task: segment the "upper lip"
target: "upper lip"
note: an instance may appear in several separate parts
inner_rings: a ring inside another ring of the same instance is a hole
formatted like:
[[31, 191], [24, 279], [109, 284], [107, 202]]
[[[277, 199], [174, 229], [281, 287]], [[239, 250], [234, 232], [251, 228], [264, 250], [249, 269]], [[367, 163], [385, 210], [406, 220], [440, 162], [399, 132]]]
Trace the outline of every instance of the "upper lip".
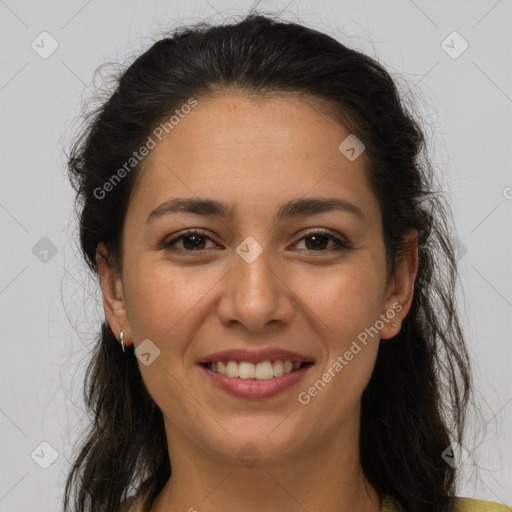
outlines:
[[243, 361], [255, 364], [268, 360], [273, 361], [279, 360], [283, 361], [302, 362], [314, 362], [314, 358], [309, 356], [282, 349], [273, 348], [271, 349], [259, 350], [237, 349], [228, 350], [217, 352], [200, 359], [198, 364], [226, 361]]

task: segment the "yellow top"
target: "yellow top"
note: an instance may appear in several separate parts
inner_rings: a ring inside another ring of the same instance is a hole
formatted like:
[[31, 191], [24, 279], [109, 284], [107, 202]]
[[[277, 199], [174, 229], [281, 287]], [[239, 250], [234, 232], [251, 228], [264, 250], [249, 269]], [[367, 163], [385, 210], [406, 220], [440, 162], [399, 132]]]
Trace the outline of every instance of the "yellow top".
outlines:
[[[461, 497], [457, 497], [454, 508], [454, 512], [512, 512], [512, 508], [503, 504], [493, 502]], [[392, 504], [388, 498], [384, 498], [382, 505], [381, 512], [396, 512], [396, 508]]]
[[[493, 502], [461, 497], [457, 497], [454, 512], [512, 512], [512, 508], [506, 505], [494, 502]], [[127, 512], [143, 512], [144, 497], [140, 497], [135, 501], [133, 502]], [[380, 512], [397, 512], [388, 498], [384, 498]]]

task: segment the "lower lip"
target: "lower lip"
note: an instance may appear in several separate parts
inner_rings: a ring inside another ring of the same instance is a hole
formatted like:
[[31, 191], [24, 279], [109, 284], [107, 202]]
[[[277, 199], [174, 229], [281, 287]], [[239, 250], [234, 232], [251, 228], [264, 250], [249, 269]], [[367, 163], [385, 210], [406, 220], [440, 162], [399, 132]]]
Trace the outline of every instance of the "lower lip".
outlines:
[[240, 398], [253, 399], [266, 398], [274, 396], [288, 389], [302, 379], [308, 370], [313, 365], [309, 365], [279, 377], [274, 377], [267, 380], [231, 378], [209, 369], [202, 365], [200, 366], [207, 376], [214, 384], [227, 393]]

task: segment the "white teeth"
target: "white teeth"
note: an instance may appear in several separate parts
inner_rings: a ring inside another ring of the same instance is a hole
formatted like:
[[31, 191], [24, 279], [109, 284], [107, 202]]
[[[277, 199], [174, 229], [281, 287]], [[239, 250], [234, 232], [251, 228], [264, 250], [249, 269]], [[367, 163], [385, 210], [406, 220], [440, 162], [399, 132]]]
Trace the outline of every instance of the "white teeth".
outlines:
[[283, 375], [284, 371], [283, 364], [284, 363], [280, 360], [273, 362], [273, 373], [275, 377], [279, 377], [279, 376]]
[[260, 378], [258, 376], [258, 370], [259, 364], [256, 368], [254, 364], [247, 362], [239, 362], [238, 365], [239, 377], [243, 379], [254, 379], [256, 374], [256, 378]]
[[[265, 361], [257, 364], [255, 368], [255, 378], [259, 380], [268, 380], [274, 377], [272, 363], [269, 361]], [[244, 364], [250, 364], [249, 362]], [[243, 364], [245, 363], [240, 363]], [[253, 366], [255, 365], [250, 365]]]
[[268, 380], [274, 377], [278, 377], [298, 369], [303, 364], [299, 362], [285, 361], [278, 360], [273, 362], [268, 360], [255, 364], [243, 361], [239, 362], [233, 361], [211, 363], [211, 370], [225, 376], [232, 378]]
[[229, 377], [234, 378], [239, 377], [239, 366], [237, 362], [233, 361], [229, 361], [226, 366], [226, 376]]

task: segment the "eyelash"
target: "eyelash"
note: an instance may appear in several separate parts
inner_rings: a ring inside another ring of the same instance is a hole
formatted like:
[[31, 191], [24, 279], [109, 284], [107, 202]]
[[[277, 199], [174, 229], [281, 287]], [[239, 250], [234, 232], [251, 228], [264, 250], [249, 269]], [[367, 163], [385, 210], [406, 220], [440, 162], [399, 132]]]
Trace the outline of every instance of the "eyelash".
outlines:
[[[335, 248], [320, 250], [310, 250], [307, 252], [316, 253], [327, 253], [332, 252], [347, 251], [353, 249], [350, 245], [325, 230], [316, 229], [309, 232], [295, 243], [297, 243], [307, 238], [317, 235], [323, 236], [331, 240], [336, 244]], [[163, 242], [163, 248], [178, 253], [195, 254], [200, 255], [208, 251], [208, 249], [198, 250], [197, 251], [193, 250], [179, 249], [172, 248], [173, 245], [179, 241], [190, 236], [198, 235], [208, 240], [215, 241], [200, 230], [189, 230], [168, 242]]]

